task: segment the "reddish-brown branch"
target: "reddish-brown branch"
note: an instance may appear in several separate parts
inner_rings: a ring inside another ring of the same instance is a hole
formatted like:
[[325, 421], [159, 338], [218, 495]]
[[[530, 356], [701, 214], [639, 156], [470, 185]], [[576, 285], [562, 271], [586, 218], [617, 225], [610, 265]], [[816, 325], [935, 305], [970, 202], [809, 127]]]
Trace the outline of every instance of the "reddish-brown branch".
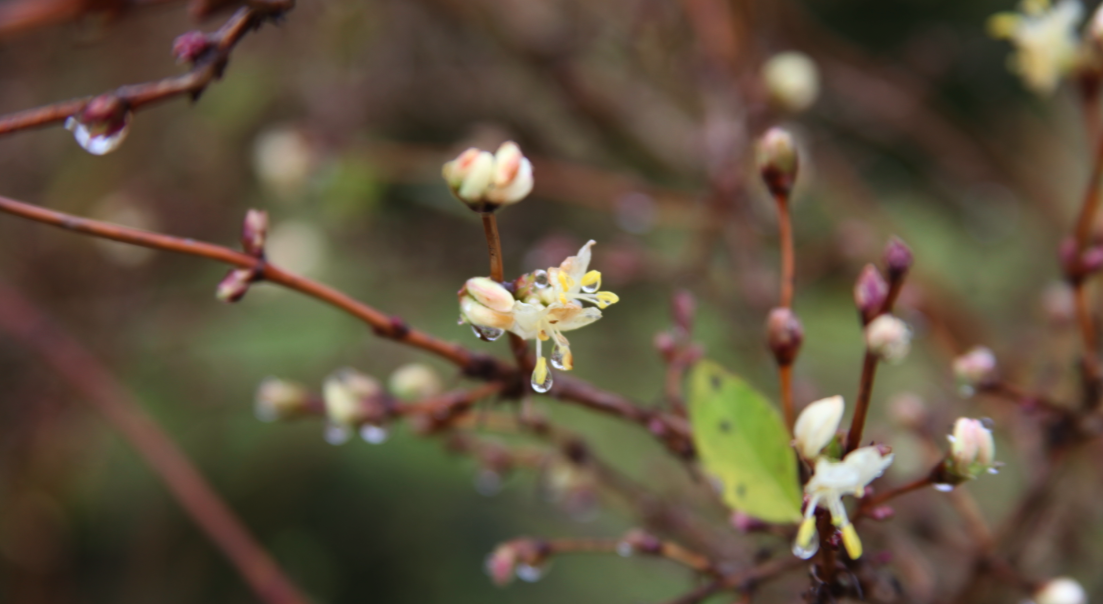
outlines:
[[[108, 94], [118, 99], [127, 109], [136, 110], [154, 103], [185, 95], [195, 98], [211, 83], [221, 77], [232, 50], [244, 35], [268, 19], [285, 12], [294, 6], [294, 0], [265, 0], [240, 9], [216, 32], [210, 36], [211, 49], [199, 57], [190, 71], [181, 75], [146, 83], [123, 86]], [[80, 112], [94, 97], [90, 96], [61, 102], [0, 116], [0, 135], [27, 129], [43, 127], [59, 123]]]
[[849, 453], [860, 446], [863, 431], [872, 394], [874, 380], [879, 360], [875, 354], [867, 350], [864, 356], [858, 394], [856, 400], [855, 410], [850, 429], [847, 435], [845, 453]]
[[667, 603], [668, 604], [697, 604], [724, 590], [737, 589], [745, 593], [753, 591], [756, 587], [791, 570], [802, 567], [807, 563], [803, 560], [792, 556], [785, 555], [768, 561], [746, 570], [734, 573], [723, 578], [703, 585], [686, 594]]
[[[792, 230], [789, 207], [789, 200], [786, 194], [778, 194], [775, 200], [778, 213], [780, 256], [781, 256], [780, 295], [779, 305], [784, 308], [791, 308], [795, 286], [795, 265]], [[779, 361], [779, 374], [781, 405], [785, 422], [791, 434], [795, 423], [796, 415], [792, 392], [792, 364], [795, 359], [790, 359], [785, 362]]]
[[48, 321], [36, 308], [7, 286], [0, 285], [0, 329], [34, 351], [64, 380], [83, 395], [131, 444], [161, 478], [177, 500], [198, 526], [235, 566], [260, 599], [271, 604], [305, 604], [309, 601], [284, 574], [276, 563], [262, 548], [170, 438], [98, 361], [74, 339]]
[[932, 474], [926, 476], [869, 497], [863, 499], [860, 508], [860, 514], [867, 514], [875, 508], [886, 503], [891, 500], [908, 493], [933, 485]]

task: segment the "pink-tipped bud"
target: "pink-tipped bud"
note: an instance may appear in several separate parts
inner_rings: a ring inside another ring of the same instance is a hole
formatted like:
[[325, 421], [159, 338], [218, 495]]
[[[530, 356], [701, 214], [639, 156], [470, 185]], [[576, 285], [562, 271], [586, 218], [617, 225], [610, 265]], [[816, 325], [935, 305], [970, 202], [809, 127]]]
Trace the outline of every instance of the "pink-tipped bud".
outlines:
[[951, 444], [950, 460], [952, 473], [962, 479], [971, 479], [994, 466], [994, 441], [991, 433], [980, 420], [968, 418], [958, 418], [955, 423], [953, 433], [950, 438]]
[[974, 389], [986, 386], [995, 382], [998, 378], [996, 358], [991, 350], [982, 346], [978, 346], [953, 360], [953, 372], [959, 384]]
[[767, 345], [774, 355], [776, 362], [782, 366], [791, 365], [799, 353], [803, 340], [803, 328], [799, 319], [791, 309], [783, 307], [771, 309], [767, 321]]
[[855, 304], [864, 323], [868, 323], [874, 319], [884, 305], [889, 293], [889, 286], [880, 272], [873, 264], [866, 264], [855, 283], [853, 292]]
[[189, 63], [194, 62], [207, 51], [213, 47], [210, 38], [204, 33], [200, 31], [191, 31], [178, 36], [174, 41], [172, 49], [172, 53], [178, 63]]
[[515, 301], [512, 293], [499, 283], [487, 277], [476, 277], [467, 280], [464, 287], [464, 291], [481, 304], [494, 311], [505, 313], [512, 311]]
[[216, 290], [216, 298], [222, 302], [233, 303], [238, 301], [243, 298], [248, 291], [250, 285], [255, 279], [255, 272], [251, 269], [232, 269], [219, 284]]
[[745, 534], [764, 530], [770, 526], [768, 524], [757, 518], [740, 511], [734, 511], [729, 518], [729, 522], [731, 526], [741, 533]]
[[803, 409], [795, 423], [794, 430], [794, 439], [797, 451], [807, 460], [814, 461], [822, 451], [835, 437], [844, 412], [845, 406], [842, 396], [833, 396], [813, 402]]
[[781, 128], [773, 127], [760, 137], [756, 145], [756, 163], [761, 176], [768, 190], [776, 197], [782, 200], [787, 200], [798, 174], [799, 162], [799, 156], [793, 136], [787, 131]]
[[889, 363], [898, 363], [905, 358], [910, 349], [911, 331], [903, 321], [891, 315], [884, 314], [877, 317], [866, 327], [865, 332], [866, 345], [870, 352]]
[[249, 209], [243, 222], [242, 236], [241, 238], [243, 250], [248, 254], [258, 257], [263, 257], [269, 223], [267, 211]]
[[912, 265], [914, 260], [913, 254], [909, 247], [901, 240], [896, 237], [892, 237], [887, 244], [883, 254], [883, 260], [890, 280], [895, 281], [899, 280], [908, 272]]
[[495, 206], [508, 205], [521, 201], [531, 192], [534, 185], [533, 170], [530, 160], [524, 157], [518, 145], [512, 141], [508, 141], [500, 146], [495, 155], [494, 173], [490, 189], [486, 192], [486, 200]]

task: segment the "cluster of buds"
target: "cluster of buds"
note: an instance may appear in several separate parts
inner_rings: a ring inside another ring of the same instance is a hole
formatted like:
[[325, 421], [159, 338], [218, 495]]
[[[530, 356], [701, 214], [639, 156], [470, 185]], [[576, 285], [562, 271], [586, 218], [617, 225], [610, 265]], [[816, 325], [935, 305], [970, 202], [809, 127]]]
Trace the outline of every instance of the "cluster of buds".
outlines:
[[519, 202], [531, 192], [534, 183], [532, 164], [523, 154], [516, 143], [510, 141], [502, 144], [495, 154], [471, 147], [443, 166], [442, 173], [453, 194], [475, 211], [482, 213], [493, 212], [503, 206]]
[[547, 558], [550, 552], [547, 543], [536, 539], [526, 538], [520, 538], [499, 544], [486, 560], [486, 571], [497, 586], [506, 586], [513, 581], [514, 577], [530, 582], [536, 581], [543, 575]]
[[994, 459], [995, 453], [995, 444], [991, 433], [981, 420], [962, 417], [956, 420], [952, 435], [947, 436], [951, 446], [951, 451], [942, 466], [942, 476], [939, 483], [952, 485], [974, 479], [980, 474], [986, 472], [995, 473], [997, 464]]
[[893, 461], [893, 456], [886, 446], [869, 446], [856, 449], [839, 460], [842, 450], [834, 445], [845, 406], [842, 397], [836, 396], [817, 401], [807, 406], [799, 416], [794, 427], [794, 446], [803, 458], [814, 465], [814, 473], [804, 488], [807, 501], [803, 520], [792, 548], [795, 555], [806, 559], [818, 552], [819, 544], [814, 515], [818, 506], [827, 510], [850, 558], [857, 559], [862, 555], [862, 544], [841, 500], [844, 495], [863, 497], [868, 485], [882, 474]]
[[325, 379], [323, 386], [323, 396], [327, 421], [326, 439], [333, 444], [340, 444], [346, 441], [352, 433], [358, 431], [364, 440], [373, 444], [380, 444], [388, 438], [388, 432], [385, 425], [389, 415], [389, 401], [379, 382], [374, 378], [350, 368], [343, 368], [334, 372]]
[[789, 132], [781, 128], [773, 127], [757, 140], [755, 154], [757, 167], [765, 185], [772, 195], [781, 202], [787, 201], [798, 174], [799, 164], [799, 156], [794, 138]]
[[[242, 248], [245, 253], [256, 258], [263, 260], [265, 256], [265, 247], [269, 224], [267, 212], [261, 210], [251, 209], [246, 214], [243, 224], [241, 239]], [[232, 268], [216, 288], [216, 298], [224, 302], [230, 303], [237, 302], [245, 296], [251, 284], [260, 280], [262, 276], [259, 270], [255, 268]]]

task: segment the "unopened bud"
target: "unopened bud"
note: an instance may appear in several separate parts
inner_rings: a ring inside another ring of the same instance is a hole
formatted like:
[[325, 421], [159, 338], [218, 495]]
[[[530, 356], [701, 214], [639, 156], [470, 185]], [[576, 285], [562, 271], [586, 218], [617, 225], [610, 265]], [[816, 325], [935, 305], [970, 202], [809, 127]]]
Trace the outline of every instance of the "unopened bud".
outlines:
[[1059, 577], [1050, 580], [1041, 586], [1033, 595], [1035, 604], [1087, 604], [1088, 600], [1087, 594], [1079, 582], [1069, 577]]
[[513, 309], [514, 299], [512, 293], [500, 284], [487, 277], [476, 277], [467, 280], [461, 294], [465, 292], [481, 304], [494, 311], [508, 313]]
[[373, 378], [350, 368], [343, 368], [336, 371], [326, 378], [323, 387], [323, 395], [328, 419], [333, 423], [341, 426], [356, 427], [370, 420], [378, 421], [380, 417], [372, 417], [379, 414], [373, 408], [372, 402], [379, 397], [382, 391], [379, 382]]
[[262, 421], [267, 422], [293, 418], [303, 414], [307, 411], [310, 397], [309, 392], [302, 385], [274, 377], [268, 377], [263, 380], [258, 387], [255, 397], [255, 415]]
[[247, 292], [251, 283], [255, 280], [255, 272], [251, 269], [232, 269], [220, 283], [216, 289], [216, 298], [222, 302], [233, 303], [242, 299]]
[[524, 157], [516, 143], [511, 141], [502, 144], [495, 155], [475, 148], [470, 148], [443, 166], [442, 173], [453, 193], [476, 212], [492, 212], [504, 205], [509, 205], [520, 201], [531, 192], [534, 182], [531, 162]]
[[814, 103], [819, 93], [819, 73], [815, 62], [805, 54], [794, 51], [776, 54], [763, 65], [763, 81], [772, 102], [788, 112], [802, 112]]
[[105, 94], [94, 98], [87, 103], [81, 111], [67, 118], [64, 125], [66, 129], [71, 131], [79, 145], [87, 151], [95, 155], [103, 155], [117, 149], [127, 136], [132, 115], [127, 103], [114, 94]]
[[799, 319], [791, 309], [783, 307], [771, 309], [767, 321], [767, 345], [773, 353], [776, 361], [781, 366], [791, 365], [798, 355], [803, 341], [803, 328]]
[[494, 173], [490, 189], [486, 193], [486, 200], [495, 205], [507, 205], [519, 202], [531, 192], [534, 185], [533, 171], [531, 161], [524, 157], [518, 145], [511, 140], [501, 145], [495, 155]]
[[991, 433], [980, 420], [965, 418], [958, 418], [955, 423], [953, 433], [949, 439], [951, 443], [951, 469], [954, 475], [963, 479], [971, 479], [992, 467], [994, 463], [994, 441]]
[[765, 133], [758, 141], [756, 147], [756, 162], [761, 176], [770, 193], [779, 199], [787, 200], [798, 173], [799, 157], [793, 137], [789, 132], [781, 128], [775, 127]]
[[242, 247], [245, 252], [256, 257], [261, 257], [264, 253], [264, 249], [266, 241], [269, 221], [267, 212], [262, 210], [250, 209], [247, 213], [243, 223], [242, 238]]
[[835, 438], [845, 408], [844, 399], [840, 396], [834, 396], [816, 401], [810, 404], [802, 410], [794, 426], [794, 437], [796, 448], [804, 458], [810, 461], [815, 460], [823, 449]]
[[460, 305], [461, 321], [476, 326], [505, 330], [513, 326], [515, 317], [510, 313], [504, 313], [496, 311], [482, 304], [469, 295], [465, 295], [460, 298]]
[[956, 379], [960, 385], [974, 389], [992, 384], [997, 378], [997, 361], [992, 351], [985, 347], [979, 346], [953, 360], [953, 371]]
[[653, 346], [659, 353], [666, 363], [672, 362], [677, 351], [677, 345], [675, 339], [671, 333], [667, 331], [663, 331], [655, 334], [653, 341]]
[[488, 557], [485, 564], [486, 571], [494, 583], [500, 587], [504, 587], [513, 581], [517, 562], [517, 554], [512, 542], [507, 542], [499, 545]]
[[905, 358], [910, 349], [911, 331], [903, 321], [891, 315], [883, 314], [874, 319], [865, 329], [865, 339], [867, 347], [872, 353], [889, 363], [898, 363]]
[[873, 264], [866, 264], [855, 283], [853, 292], [855, 304], [864, 323], [868, 323], [874, 319], [881, 310], [888, 296], [889, 286], [880, 272]]
[[194, 62], [207, 51], [212, 48], [211, 40], [206, 34], [200, 31], [191, 31], [178, 36], [174, 41], [172, 49], [172, 54], [176, 59], [177, 63]]
[[388, 381], [389, 390], [397, 398], [408, 401], [420, 400], [440, 394], [443, 390], [443, 385], [437, 372], [430, 366], [420, 363], [410, 363], [400, 367], [393, 372]]
[[902, 427], [913, 429], [922, 427], [926, 422], [929, 415], [927, 407], [922, 398], [913, 393], [906, 392], [898, 394], [891, 399], [888, 409], [891, 420]]
[[886, 246], [883, 255], [883, 259], [889, 279], [893, 281], [897, 281], [905, 275], [912, 266], [914, 259], [913, 254], [909, 247], [900, 239], [896, 237], [892, 237]]

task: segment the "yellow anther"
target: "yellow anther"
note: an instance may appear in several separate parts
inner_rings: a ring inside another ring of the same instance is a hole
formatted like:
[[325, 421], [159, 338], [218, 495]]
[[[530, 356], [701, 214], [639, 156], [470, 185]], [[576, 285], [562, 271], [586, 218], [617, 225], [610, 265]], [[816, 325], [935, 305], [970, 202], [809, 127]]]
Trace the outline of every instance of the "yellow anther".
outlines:
[[804, 549], [808, 549], [810, 545], [816, 529], [814, 517], [808, 517], [800, 525], [796, 539], [797, 545]]
[[544, 384], [548, 375], [547, 360], [543, 357], [539, 357], [535, 366], [533, 373], [533, 380], [535, 384]]
[[541, 329], [538, 333], [538, 337], [540, 341], [546, 341], [549, 339], [549, 335], [547, 333], [544, 329]]
[[861, 557], [863, 551], [860, 539], [853, 525], [849, 523], [842, 527], [842, 532], [843, 542], [848, 555], [852, 560], [856, 560]]
[[565, 350], [562, 355], [562, 365], [563, 370], [569, 371], [573, 369], [573, 354], [569, 350]]
[[569, 290], [569, 278], [562, 270], [556, 273], [562, 290]]
[[600, 288], [601, 278], [601, 273], [596, 270], [591, 270], [584, 275], [581, 281], [581, 286], [592, 291]]
[[604, 308], [615, 303], [619, 302], [619, 297], [615, 293], [608, 291], [605, 291], [596, 293], [596, 298], [599, 303], [599, 307]]
[[987, 21], [987, 30], [990, 36], [996, 39], [1008, 39], [1012, 37], [1022, 21], [1022, 17], [1016, 13], [1004, 12], [993, 14]]

